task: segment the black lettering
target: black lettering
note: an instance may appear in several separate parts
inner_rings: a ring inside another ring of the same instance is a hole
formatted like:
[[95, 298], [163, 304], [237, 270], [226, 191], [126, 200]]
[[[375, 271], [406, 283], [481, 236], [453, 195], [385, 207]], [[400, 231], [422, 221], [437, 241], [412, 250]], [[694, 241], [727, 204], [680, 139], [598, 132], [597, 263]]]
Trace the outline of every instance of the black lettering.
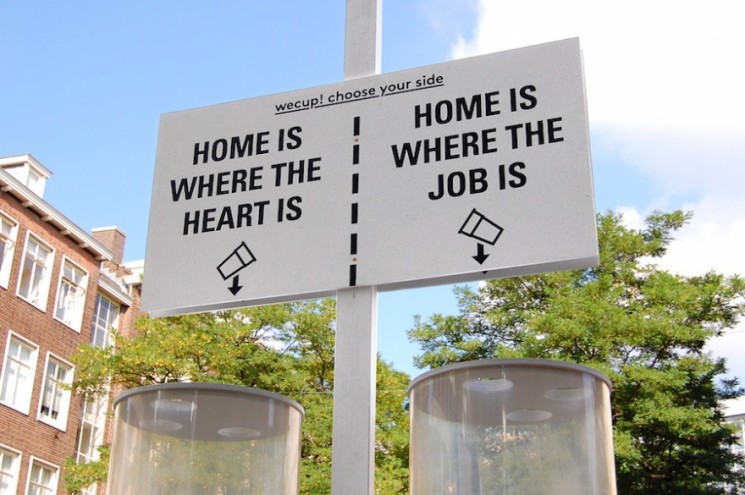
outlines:
[[487, 93], [474, 95], [470, 97], [459, 97], [452, 100], [442, 100], [434, 104], [416, 105], [414, 109], [414, 128], [430, 127], [434, 122], [441, 125], [456, 121], [468, 120], [500, 114], [499, 103], [499, 90]]
[[244, 138], [242, 143], [239, 136], [235, 136], [231, 138], [231, 147], [230, 152], [231, 158], [239, 157], [243, 157], [248, 150], [248, 154], [251, 155], [253, 146], [253, 134], [248, 134]]
[[545, 144], [545, 137], [544, 130], [543, 121], [538, 121], [535, 123], [537, 128], [533, 129], [533, 123], [529, 122], [525, 124], [525, 129], [526, 145], [529, 147], [533, 146], [533, 137], [537, 138], [539, 146]]
[[[544, 121], [529, 122], [524, 124], [515, 124], [504, 127], [511, 135], [511, 139], [512, 149], [516, 149], [522, 144], [528, 147], [535, 145], [542, 145], [546, 143], [548, 136], [548, 143], [562, 142], [564, 138], [558, 135], [563, 129], [560, 124], [562, 119], [559, 117], [546, 120], [544, 125]], [[519, 138], [523, 135], [524, 141]], [[521, 130], [525, 132], [518, 132]]]
[[432, 121], [431, 110], [432, 108], [431, 103], [427, 103], [424, 107], [426, 110], [422, 111], [421, 105], [416, 105], [414, 110], [415, 126], [417, 129], [421, 127], [421, 120], [425, 118], [425, 126], [428, 127], [432, 125]]
[[395, 166], [400, 169], [407, 161], [411, 165], [416, 165], [419, 160], [419, 155], [421, 147], [421, 141], [417, 141], [414, 147], [412, 147], [412, 143], [402, 143], [400, 151], [398, 145], [391, 145]]
[[240, 228], [244, 226], [251, 226], [251, 217], [252, 205], [247, 203], [239, 204], [237, 208], [236, 223], [236, 227]]
[[302, 216], [302, 211], [299, 205], [302, 201], [302, 198], [298, 196], [294, 196], [289, 198], [287, 202], [288, 212], [286, 216], [287, 220], [293, 221], [298, 219]]
[[[519, 109], [524, 110], [529, 110], [537, 106], [537, 97], [532, 94], [537, 89], [532, 85], [528, 85], [520, 88], [519, 91], [515, 88], [510, 88], [510, 109], [513, 113]], [[518, 103], [518, 94], [522, 100]]]
[[450, 174], [448, 178], [447, 189], [448, 187], [448, 194], [453, 197], [458, 197], [464, 194], [466, 190], [466, 177], [464, 173], [460, 171], [457, 171]]
[[517, 130], [523, 127], [523, 124], [514, 124], [505, 127], [506, 130], [510, 132], [511, 136], [511, 143], [512, 149], [518, 149], [518, 137]]
[[216, 229], [218, 232], [225, 226], [232, 230], [235, 226], [233, 219], [232, 211], [230, 207], [224, 207], [220, 215]]
[[214, 174], [208, 174], [206, 175], [200, 175], [198, 178], [198, 192], [197, 197], [201, 198], [205, 196], [209, 197], [213, 195], [214, 183]]
[[304, 171], [305, 161], [301, 159], [296, 165], [294, 161], [288, 162], [288, 174], [287, 172], [288, 180], [287, 184], [292, 185], [296, 179], [298, 183], [302, 183], [304, 179]]
[[438, 137], [433, 140], [425, 139], [423, 143], [424, 149], [424, 162], [428, 163], [432, 160], [430, 155], [434, 154], [434, 161], [441, 161], [441, 139], [442, 138]]
[[202, 163], [206, 163], [208, 159], [209, 147], [209, 141], [205, 141], [203, 150], [200, 147], [200, 143], [194, 143], [194, 150], [193, 165], [197, 165], [199, 160], [200, 155], [202, 158]]
[[463, 134], [462, 139], [462, 156], [467, 157], [471, 155], [477, 156], [479, 153], [479, 145], [478, 147], [479, 138], [478, 133], [474, 132], [468, 132]]
[[228, 187], [230, 183], [230, 178], [231, 172], [222, 172], [217, 174], [217, 184], [216, 195], [222, 195], [230, 193], [230, 191]]
[[270, 165], [272, 166], [270, 167], [275, 170], [275, 186], [279, 186], [281, 185], [281, 181], [282, 169], [288, 164], [284, 163], [278, 163]]
[[215, 218], [216, 208], [210, 208], [202, 210], [202, 215], [201, 232], [213, 232], [215, 229], [213, 225]]
[[[269, 200], [245, 203], [234, 206], [225, 206], [219, 211], [215, 208], [185, 212], [182, 232], [183, 236], [217, 231], [224, 229], [232, 229], [264, 224], [265, 207], [270, 204]], [[288, 206], [290, 213], [286, 214], [286, 218], [292, 220], [300, 217], [301, 211], [298, 205], [302, 199], [298, 198], [290, 198]]]
[[[185, 236], [191, 233], [195, 234], [199, 232], [199, 228], [200, 210], [193, 211], [193, 218], [190, 212], [185, 212], [184, 218], [184, 222], [182, 234]], [[189, 231], [192, 230], [192, 232]]]
[[435, 121], [439, 124], [444, 124], [448, 123], [452, 120], [453, 114], [453, 106], [451, 101], [447, 100], [439, 101], [435, 106]]
[[520, 104], [520, 108], [524, 110], [528, 110], [537, 107], [537, 98], [532, 93], [536, 91], [536, 87], [532, 85], [528, 85], [520, 88], [520, 96], [525, 100]]
[[484, 95], [486, 100], [485, 109], [485, 116], [500, 115], [500, 110], [498, 107], [500, 102], [498, 98], [499, 94], [499, 91], [489, 92]]
[[456, 119], [459, 121], [464, 120], [469, 120], [475, 118], [482, 118], [482, 102], [481, 95], [475, 95], [471, 97], [470, 106], [465, 98], [456, 98]]
[[293, 150], [299, 148], [302, 143], [302, 139], [300, 135], [303, 129], [299, 126], [295, 126], [288, 129], [287, 134], [288, 141], [287, 146], [288, 149]]
[[312, 158], [308, 160], [308, 168], [307, 179], [309, 182], [321, 180], [320, 173], [320, 164], [316, 166], [316, 163], [321, 161], [321, 157], [315, 157], [317, 158]]
[[192, 196], [196, 182], [196, 177], [192, 177], [190, 181], [186, 178], [181, 178], [177, 186], [175, 180], [171, 180], [171, 185], [172, 199], [174, 203], [180, 200], [183, 193], [183, 195], [185, 200], [190, 200]]
[[[238, 169], [234, 171], [233, 170], [232, 185], [230, 192], [234, 194], [240, 190], [240, 192], [245, 192], [247, 187], [246, 180], [248, 176], [248, 172], [243, 169]], [[257, 169], [251, 169], [252, 173]]]
[[469, 170], [469, 194], [476, 194], [484, 192], [487, 190], [488, 184], [486, 180], [487, 172], [484, 168], [480, 168]]
[[561, 123], [562, 119], [561, 117], [557, 118], [547, 119], [548, 129], [548, 143], [562, 142], [565, 138], [555, 135], [559, 132], [562, 131], [562, 127], [556, 124]]
[[527, 181], [527, 177], [522, 171], [526, 167], [525, 163], [521, 162], [513, 162], [509, 167], [509, 173], [514, 179], [509, 181], [510, 186], [514, 188], [518, 188], [524, 186]]
[[395, 166], [400, 169], [404, 164], [417, 165], [421, 159], [426, 163], [448, 160], [497, 152], [496, 139], [497, 128], [491, 128], [476, 132], [469, 132], [422, 140], [411, 143], [405, 143], [391, 146]]
[[437, 179], [437, 186], [436, 191], [429, 192], [428, 196], [430, 200], [437, 200], [443, 197], [444, 193], [444, 178], [443, 174], [438, 174]]
[[228, 149], [228, 144], [226, 139], [221, 138], [212, 143], [211, 152], [211, 157], [212, 161], [218, 162], [223, 160], [227, 157]]
[[445, 137], [445, 160], [449, 160], [460, 156], [458, 152], [459, 150], [460, 141], [458, 141], [459, 135], [450, 135]]
[[[239, 136], [235, 136], [231, 138], [230, 150], [230, 159], [241, 158], [245, 156], [250, 156], [264, 154], [268, 152], [267, 146], [269, 141], [268, 139], [269, 133], [267, 130], [256, 134], [247, 134], [242, 138]], [[214, 143], [216, 144], [223, 140], [219, 140]]]
[[496, 142], [496, 136], [497, 128], [491, 128], [482, 130], [481, 135], [482, 144], [481, 145], [481, 153], [486, 154], [496, 152], [499, 150], [496, 146], [492, 147], [490, 145]]
[[[260, 181], [262, 178], [262, 167], [255, 167], [250, 169], [250, 173], [249, 190], [257, 190], [262, 188]], [[245, 184], [243, 190], [245, 192]]]
[[468, 175], [461, 171], [457, 171], [450, 173], [446, 179], [444, 174], [438, 174], [436, 181], [436, 186], [435, 190], [428, 193], [429, 200], [438, 200], [447, 195], [451, 197], [459, 197], [463, 195], [467, 192], [470, 194], [477, 194], [485, 192], [488, 188], [487, 175], [487, 170], [480, 168], [468, 170]]

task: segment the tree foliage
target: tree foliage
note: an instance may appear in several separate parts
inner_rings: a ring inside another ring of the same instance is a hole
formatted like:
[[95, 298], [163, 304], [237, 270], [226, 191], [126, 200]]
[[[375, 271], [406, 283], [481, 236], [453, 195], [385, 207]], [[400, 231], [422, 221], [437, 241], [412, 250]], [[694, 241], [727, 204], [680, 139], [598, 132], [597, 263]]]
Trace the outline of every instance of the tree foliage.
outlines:
[[608, 375], [613, 383], [612, 408], [619, 494], [694, 494], [725, 493], [727, 487], [743, 481], [734, 470], [736, 459], [730, 448], [734, 440], [732, 432], [723, 422], [721, 401], [743, 394], [735, 379], [726, 379], [725, 362], [706, 353], [705, 344], [735, 325], [744, 311], [745, 282], [738, 276], [726, 277], [713, 271], [688, 278], [659, 269], [655, 262], [664, 256], [675, 232], [691, 219], [691, 214], [679, 211], [649, 215], [642, 230], [625, 227], [619, 214], [609, 213], [598, 215], [600, 264], [589, 269], [489, 281], [475, 289], [460, 286], [457, 290], [460, 312], [454, 316], [433, 315], [427, 322], [419, 319], [409, 335], [423, 351], [416, 359], [419, 366], [435, 367], [458, 361], [499, 357], [527, 357], [556, 359], [585, 364]]
[[99, 455], [99, 459], [86, 463], [78, 463], [74, 458], [69, 457], [65, 460], [64, 473], [64, 482], [68, 495], [80, 495], [88, 487], [98, 483], [105, 482], [107, 478], [110, 449], [108, 445], [102, 445], [98, 447]]
[[[114, 336], [112, 349], [84, 346], [73, 359], [76, 366], [75, 390], [87, 393], [106, 393], [109, 387], [128, 388], [161, 383], [184, 381], [223, 383], [260, 388], [282, 394], [299, 402], [306, 412], [302, 427], [300, 490], [303, 494], [330, 494], [334, 360], [335, 301], [330, 299], [156, 319], [144, 317], [138, 321], [135, 337]], [[403, 405], [409, 378], [379, 359], [378, 366], [378, 417], [376, 426], [377, 466], [376, 490], [384, 494], [408, 493], [408, 417]]]

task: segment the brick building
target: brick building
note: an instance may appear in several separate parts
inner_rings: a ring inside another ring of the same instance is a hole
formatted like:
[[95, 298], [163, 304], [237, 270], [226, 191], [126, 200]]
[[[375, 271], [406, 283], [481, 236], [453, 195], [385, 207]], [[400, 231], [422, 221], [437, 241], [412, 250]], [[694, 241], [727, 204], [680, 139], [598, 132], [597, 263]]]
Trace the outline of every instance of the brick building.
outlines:
[[[90, 399], [71, 393], [67, 386], [76, 374], [70, 358], [81, 343], [108, 346], [112, 329], [126, 334], [132, 330], [139, 305], [139, 277], [122, 264], [125, 235], [113, 226], [86, 233], [43, 199], [45, 184], [51, 173], [29, 154], [0, 159], [0, 494], [51, 495], [66, 493], [61, 482], [65, 459], [73, 455], [80, 463], [98, 458], [97, 446], [103, 442], [111, 419], [107, 414], [108, 398]], [[103, 487], [92, 487], [86, 495], [98, 494]]]

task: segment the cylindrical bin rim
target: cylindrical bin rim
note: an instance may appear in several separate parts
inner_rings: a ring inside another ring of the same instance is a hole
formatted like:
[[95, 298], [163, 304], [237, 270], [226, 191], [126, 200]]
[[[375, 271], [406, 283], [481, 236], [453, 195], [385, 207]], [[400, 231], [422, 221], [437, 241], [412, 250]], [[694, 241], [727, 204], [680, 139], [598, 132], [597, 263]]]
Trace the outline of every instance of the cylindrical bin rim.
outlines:
[[526, 358], [506, 358], [504, 359], [486, 359], [476, 360], [454, 363], [430, 370], [414, 378], [408, 388], [407, 394], [410, 395], [413, 389], [420, 383], [438, 375], [452, 372], [457, 370], [485, 368], [491, 368], [497, 366], [529, 366], [537, 368], [547, 368], [561, 370], [571, 370], [589, 374], [603, 381], [612, 392], [612, 385], [610, 379], [602, 373], [598, 371], [588, 367], [574, 363], [548, 359]]
[[129, 397], [134, 395], [156, 391], [167, 390], [201, 390], [231, 392], [277, 400], [285, 403], [298, 410], [304, 419], [305, 414], [305, 410], [299, 403], [287, 397], [280, 394], [252, 387], [216, 383], [202, 382], [173, 382], [167, 383], [150, 385], [133, 388], [120, 393], [114, 400], [113, 406], [115, 409], [119, 402]]

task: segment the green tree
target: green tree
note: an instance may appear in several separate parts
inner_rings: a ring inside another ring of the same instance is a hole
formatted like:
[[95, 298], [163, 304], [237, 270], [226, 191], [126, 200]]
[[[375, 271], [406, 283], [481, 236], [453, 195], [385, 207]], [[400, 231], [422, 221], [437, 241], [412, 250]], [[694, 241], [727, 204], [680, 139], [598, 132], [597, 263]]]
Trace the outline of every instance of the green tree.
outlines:
[[65, 460], [64, 473], [64, 484], [69, 495], [80, 495], [88, 487], [96, 483], [105, 482], [107, 476], [110, 453], [110, 449], [108, 445], [102, 445], [98, 448], [99, 454], [99, 459], [88, 463], [77, 463], [73, 457], [69, 457]]
[[600, 264], [593, 268], [490, 281], [476, 289], [462, 287], [456, 288], [460, 312], [453, 316], [433, 315], [428, 321], [418, 320], [408, 336], [423, 350], [416, 358], [418, 366], [438, 367], [452, 362], [495, 357], [524, 357], [557, 359], [584, 364], [607, 374], [613, 382], [612, 408], [619, 494], [726, 494], [727, 486], [743, 481], [734, 469], [737, 460], [730, 448], [734, 440], [732, 431], [723, 421], [721, 401], [743, 394], [735, 379], [726, 379], [725, 362], [706, 353], [705, 344], [735, 325], [745, 310], [745, 284], [739, 276], [728, 277], [712, 272], [688, 278], [659, 269], [655, 262], [664, 256], [675, 232], [690, 220], [691, 214], [679, 211], [649, 215], [642, 230], [624, 227], [621, 216], [612, 212], [598, 215]]
[[[332, 426], [335, 317], [335, 302], [332, 298], [312, 301], [156, 319], [144, 317], [138, 321], [135, 337], [114, 336], [114, 345], [110, 350], [84, 345], [73, 359], [76, 369], [75, 391], [89, 393], [105, 393], [111, 385], [126, 388], [185, 380], [234, 384], [260, 388], [283, 394], [299, 402], [307, 410], [302, 429], [300, 491], [304, 494], [325, 494], [330, 492], [331, 440]], [[408, 376], [395, 371], [388, 363], [378, 362], [379, 399], [378, 432], [379, 451], [386, 453], [378, 457], [379, 468], [377, 484], [385, 494], [407, 493], [407, 467], [408, 445], [408, 418], [403, 408]], [[85, 486], [86, 473], [92, 467], [77, 467], [78, 476], [71, 478], [71, 487]], [[76, 472], [71, 464], [70, 472]]]

